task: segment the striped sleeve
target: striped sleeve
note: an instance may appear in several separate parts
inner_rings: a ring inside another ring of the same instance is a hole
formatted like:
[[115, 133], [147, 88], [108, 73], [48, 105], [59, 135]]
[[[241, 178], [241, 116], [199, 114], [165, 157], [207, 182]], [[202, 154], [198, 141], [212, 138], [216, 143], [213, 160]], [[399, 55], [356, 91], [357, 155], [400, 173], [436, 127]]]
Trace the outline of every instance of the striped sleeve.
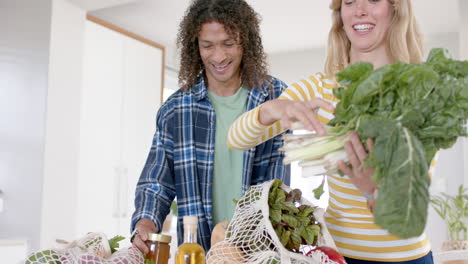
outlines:
[[[285, 129], [279, 121], [267, 126], [260, 123], [259, 119], [259, 115], [262, 105], [261, 105], [245, 113], [234, 122], [229, 131], [227, 140], [227, 144], [230, 148], [242, 150], [248, 149], [258, 145], [267, 140], [285, 131]], [[307, 101], [316, 98], [324, 99], [335, 104], [337, 100], [333, 95], [332, 90], [334, 87], [334, 82], [325, 78], [321, 73], [317, 73], [292, 84], [279, 96], [279, 99], [283, 99], [297, 101]], [[319, 120], [324, 123], [331, 119], [333, 113], [320, 109], [319, 112], [322, 111], [325, 118], [319, 115]]]

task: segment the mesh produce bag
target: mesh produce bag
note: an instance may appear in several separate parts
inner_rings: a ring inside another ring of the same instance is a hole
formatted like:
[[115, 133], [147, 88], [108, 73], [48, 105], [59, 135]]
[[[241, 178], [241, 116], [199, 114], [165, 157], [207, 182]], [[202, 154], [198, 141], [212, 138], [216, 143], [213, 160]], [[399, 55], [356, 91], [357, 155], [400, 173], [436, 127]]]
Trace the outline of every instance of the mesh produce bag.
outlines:
[[144, 257], [136, 247], [121, 249], [112, 254], [108, 239], [103, 233], [90, 233], [82, 238], [69, 243], [62, 249], [49, 250], [45, 250], [33, 253], [29, 255], [24, 264], [144, 264]]
[[[279, 263], [283, 264], [316, 263], [328, 263], [335, 264], [336, 262], [330, 260], [326, 254], [318, 250], [309, 252], [313, 246], [301, 246], [300, 252], [308, 252], [308, 256], [290, 251], [283, 246], [270, 221], [268, 200], [270, 188], [274, 181], [270, 181], [259, 185], [252, 186], [242, 198], [238, 201], [236, 211], [226, 230], [226, 236], [224, 240], [213, 245], [207, 255], [207, 264], [250, 263]], [[314, 214], [315, 219], [321, 224], [321, 231], [318, 237], [317, 246], [327, 246], [336, 248], [334, 243], [324, 223], [323, 215], [324, 211], [301, 197], [300, 203], [315, 207]], [[280, 188], [288, 193], [292, 189], [282, 183]]]

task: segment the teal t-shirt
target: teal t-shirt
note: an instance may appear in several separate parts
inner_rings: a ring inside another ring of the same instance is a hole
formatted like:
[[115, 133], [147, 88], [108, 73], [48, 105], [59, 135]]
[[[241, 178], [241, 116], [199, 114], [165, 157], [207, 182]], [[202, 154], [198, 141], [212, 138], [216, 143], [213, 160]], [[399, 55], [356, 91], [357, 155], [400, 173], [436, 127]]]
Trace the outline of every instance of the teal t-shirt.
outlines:
[[243, 161], [243, 151], [231, 149], [227, 146], [227, 136], [230, 126], [239, 116], [245, 112], [248, 93], [247, 89], [241, 87], [234, 95], [226, 97], [216, 95], [208, 91], [208, 96], [215, 110], [216, 118], [215, 146], [213, 175], [212, 196], [213, 225], [223, 221], [230, 221], [235, 211], [236, 206], [232, 199], [238, 200], [241, 196], [242, 181]]

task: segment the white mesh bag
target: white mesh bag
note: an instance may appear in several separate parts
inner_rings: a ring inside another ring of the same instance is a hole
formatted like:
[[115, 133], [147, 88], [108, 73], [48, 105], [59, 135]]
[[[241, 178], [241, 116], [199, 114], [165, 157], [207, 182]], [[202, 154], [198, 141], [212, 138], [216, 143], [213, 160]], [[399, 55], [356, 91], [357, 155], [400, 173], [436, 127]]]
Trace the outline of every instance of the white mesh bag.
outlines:
[[[308, 256], [290, 251], [282, 245], [269, 219], [269, 208], [268, 201], [269, 191], [274, 181], [270, 181], [259, 185], [252, 186], [246, 194], [238, 201], [235, 213], [226, 230], [226, 235], [224, 240], [213, 245], [206, 257], [208, 264], [261, 263], [269, 263], [273, 264], [277, 263], [286, 264], [318, 263], [334, 264], [337, 262], [330, 260], [326, 254], [318, 250], [311, 252]], [[336, 249], [335, 245], [324, 223], [323, 215], [324, 211], [303, 198], [301, 198], [301, 204], [305, 204], [310, 206], [315, 207], [314, 216], [321, 225], [321, 231], [318, 241], [317, 246], [328, 246]], [[291, 188], [283, 184], [280, 188], [287, 192], [291, 191]], [[305, 246], [301, 247], [301, 252], [308, 252], [311, 247]]]
[[45, 250], [33, 253], [29, 255], [24, 264], [144, 264], [144, 257], [136, 247], [121, 249], [112, 254], [107, 237], [101, 233], [90, 233], [82, 238], [69, 243], [62, 249], [49, 250]]

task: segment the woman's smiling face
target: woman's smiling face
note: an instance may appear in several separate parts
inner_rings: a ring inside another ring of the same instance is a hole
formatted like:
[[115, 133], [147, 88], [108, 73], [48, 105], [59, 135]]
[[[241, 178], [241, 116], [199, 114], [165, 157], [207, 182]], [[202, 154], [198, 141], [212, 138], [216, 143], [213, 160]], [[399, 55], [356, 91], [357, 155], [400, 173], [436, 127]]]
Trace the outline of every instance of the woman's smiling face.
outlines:
[[343, 28], [351, 44], [351, 50], [358, 52], [370, 52], [376, 49], [385, 48], [385, 43], [387, 32], [391, 24], [393, 8], [391, 4], [388, 0], [342, 0], [341, 9], [341, 18], [343, 22]]

